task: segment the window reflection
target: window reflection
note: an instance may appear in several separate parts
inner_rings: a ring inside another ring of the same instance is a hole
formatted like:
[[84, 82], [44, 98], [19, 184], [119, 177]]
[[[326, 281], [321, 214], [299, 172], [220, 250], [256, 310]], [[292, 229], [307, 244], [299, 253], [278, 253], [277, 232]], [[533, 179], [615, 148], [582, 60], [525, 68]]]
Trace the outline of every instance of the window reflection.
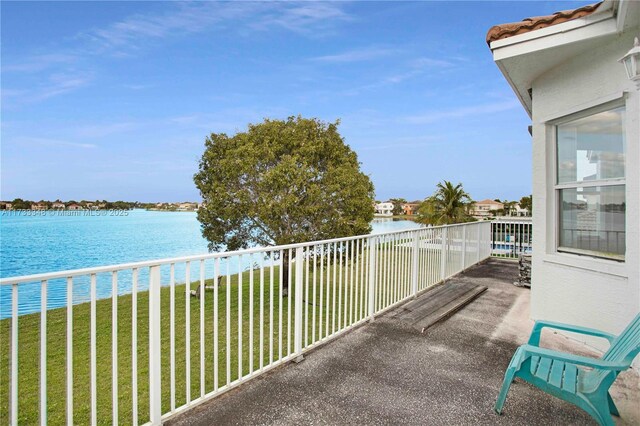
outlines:
[[564, 248], [599, 252], [606, 256], [621, 257], [625, 254], [625, 185], [616, 185], [614, 186], [573, 188], [560, 190], [561, 209], [560, 232], [560, 251]]
[[624, 123], [625, 115], [624, 108], [620, 107], [609, 111], [599, 113], [557, 126], [558, 183], [578, 182], [617, 178], [623, 178], [625, 174], [625, 156]]

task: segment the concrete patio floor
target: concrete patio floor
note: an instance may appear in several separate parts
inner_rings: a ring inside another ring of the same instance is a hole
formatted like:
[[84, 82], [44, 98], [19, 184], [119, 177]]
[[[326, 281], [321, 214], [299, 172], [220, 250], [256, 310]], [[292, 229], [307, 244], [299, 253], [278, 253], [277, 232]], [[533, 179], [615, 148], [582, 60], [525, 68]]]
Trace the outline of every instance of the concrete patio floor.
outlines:
[[[303, 362], [288, 364], [190, 410], [167, 422], [172, 425], [254, 425], [347, 424], [354, 425], [549, 424], [596, 424], [589, 416], [578, 408], [545, 394], [518, 379], [512, 386], [502, 416], [495, 415], [492, 410], [507, 365], [517, 345], [525, 341], [532, 326], [529, 316], [529, 290], [511, 285], [517, 276], [517, 263], [492, 259], [451, 279], [488, 286], [488, 290], [477, 299], [447, 320], [432, 327], [423, 336], [415, 330], [401, 325], [390, 312], [307, 354]], [[620, 375], [611, 391], [621, 413], [618, 424], [640, 424], [640, 391], [637, 371], [628, 371]], [[543, 334], [542, 345], [584, 355], [599, 356], [597, 352], [559, 335]]]

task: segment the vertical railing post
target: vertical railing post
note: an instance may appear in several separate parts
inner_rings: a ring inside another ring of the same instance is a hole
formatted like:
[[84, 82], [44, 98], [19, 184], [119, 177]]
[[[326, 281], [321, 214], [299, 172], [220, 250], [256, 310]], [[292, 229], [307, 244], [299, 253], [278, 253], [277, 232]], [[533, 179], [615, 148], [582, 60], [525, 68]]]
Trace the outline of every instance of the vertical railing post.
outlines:
[[419, 249], [419, 231], [413, 231], [412, 252], [412, 276], [411, 274], [412, 282], [411, 280], [412, 286], [412, 294], [415, 299], [417, 297], [418, 289], [418, 271]]
[[476, 225], [477, 231], [477, 247], [476, 260], [476, 264], [480, 262], [480, 254], [481, 234], [481, 230], [482, 222], [478, 222], [477, 227]]
[[369, 267], [368, 298], [368, 316], [370, 321], [374, 321], [375, 317], [375, 301], [376, 279], [376, 261], [377, 241], [376, 237], [369, 237], [367, 245], [369, 252]]
[[47, 280], [41, 280], [41, 287], [40, 338], [40, 423], [47, 426], [47, 344]]
[[11, 401], [10, 408], [10, 424], [13, 426], [18, 426], [18, 342], [19, 344], [18, 335], [18, 284], [13, 283], [12, 286], [12, 308], [11, 331], [11, 351], [10, 355], [11, 373], [10, 397]]
[[495, 238], [495, 232], [497, 232], [497, 224], [493, 222], [491, 222], [490, 230], [489, 232], [488, 239], [490, 248], [489, 252], [489, 256], [492, 256], [495, 242], [494, 240]]
[[446, 277], [447, 252], [447, 234], [448, 228], [443, 226], [441, 233], [441, 254], [440, 275], [441, 281], [444, 281]]
[[294, 303], [295, 301], [294, 312], [294, 351], [296, 355], [295, 362], [299, 362], [303, 360], [302, 351], [302, 343], [303, 331], [302, 327], [303, 311], [303, 265], [304, 251], [303, 247], [296, 248], [295, 269], [295, 296]]
[[462, 248], [461, 259], [461, 271], [464, 271], [466, 268], [466, 233], [467, 225], [462, 225], [462, 243], [461, 250]]
[[161, 315], [160, 311], [161, 299], [160, 266], [151, 266], [149, 273], [149, 382], [150, 412], [150, 421], [152, 425], [161, 425], [161, 417], [162, 413], [161, 404], [162, 389], [161, 376]]
[[491, 250], [490, 251], [490, 256], [493, 255], [494, 244], [494, 236], [496, 228], [495, 223], [494, 221], [490, 221], [489, 241]]

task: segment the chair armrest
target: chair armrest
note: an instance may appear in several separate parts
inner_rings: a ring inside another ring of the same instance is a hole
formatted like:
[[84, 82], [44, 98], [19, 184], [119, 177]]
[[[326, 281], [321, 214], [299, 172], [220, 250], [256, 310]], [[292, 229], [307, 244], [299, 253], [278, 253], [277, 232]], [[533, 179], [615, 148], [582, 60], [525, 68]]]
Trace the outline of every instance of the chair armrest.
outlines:
[[561, 361], [572, 364], [581, 366], [590, 367], [596, 369], [618, 371], [626, 370], [630, 366], [625, 364], [586, 357], [552, 350], [529, 345], [522, 345], [521, 349], [524, 353], [520, 362], [522, 362], [532, 356], [538, 356], [549, 359]]
[[540, 338], [542, 329], [546, 327], [555, 329], [568, 331], [591, 336], [603, 338], [612, 343], [617, 336], [609, 333], [594, 329], [572, 325], [552, 322], [544, 321], [536, 321], [529, 338], [528, 345], [539, 346]]

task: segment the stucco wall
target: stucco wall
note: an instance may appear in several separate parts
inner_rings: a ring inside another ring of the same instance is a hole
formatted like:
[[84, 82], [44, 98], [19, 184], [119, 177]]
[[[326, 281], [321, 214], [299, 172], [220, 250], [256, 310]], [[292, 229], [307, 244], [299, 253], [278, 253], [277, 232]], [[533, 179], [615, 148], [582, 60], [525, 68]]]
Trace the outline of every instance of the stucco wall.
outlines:
[[[531, 313], [533, 319], [544, 319], [582, 325], [618, 333], [640, 310], [640, 146], [640, 97], [637, 87], [627, 78], [623, 66], [617, 61], [633, 46], [633, 35], [640, 35], [640, 27], [598, 43], [591, 51], [569, 59], [559, 66], [538, 77], [533, 84], [533, 240], [533, 259]], [[607, 260], [556, 252], [556, 196], [554, 188], [554, 130], [549, 121], [622, 97], [626, 106], [626, 259], [624, 263]], [[578, 339], [602, 349], [605, 345], [595, 340]]]

